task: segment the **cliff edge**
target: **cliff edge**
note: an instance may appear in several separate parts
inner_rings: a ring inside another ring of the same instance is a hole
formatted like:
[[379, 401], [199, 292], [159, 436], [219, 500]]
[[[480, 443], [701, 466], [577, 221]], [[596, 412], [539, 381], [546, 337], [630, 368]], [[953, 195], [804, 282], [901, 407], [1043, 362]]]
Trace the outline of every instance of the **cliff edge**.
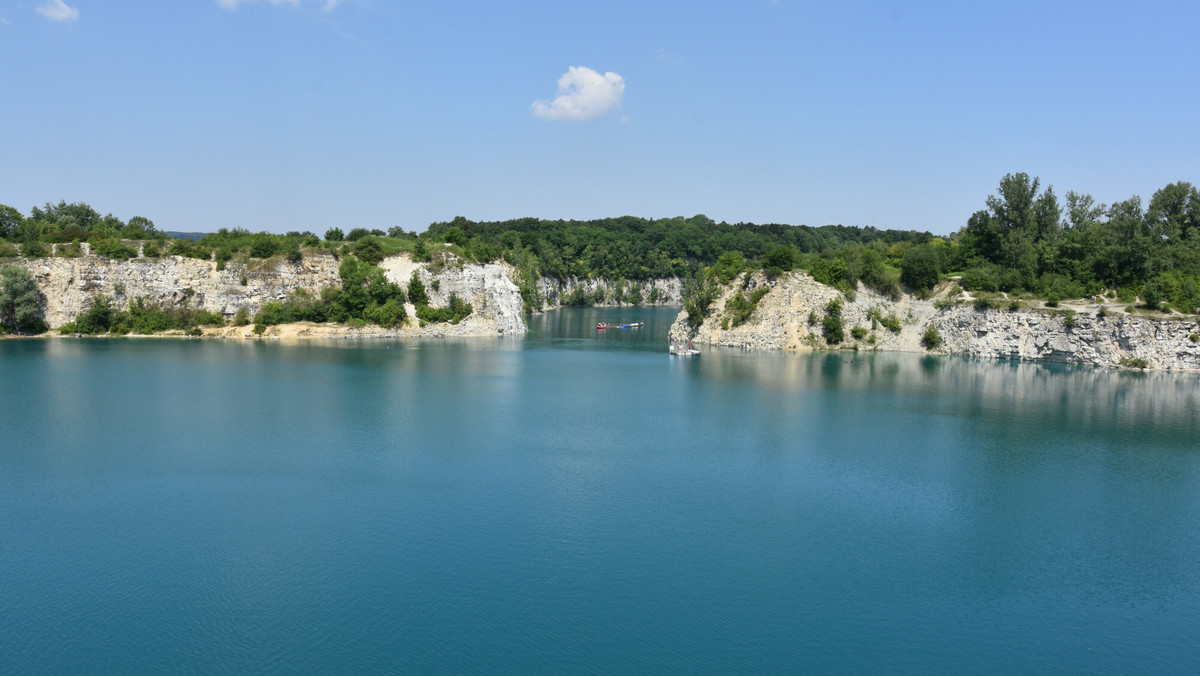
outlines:
[[[327, 252], [307, 252], [296, 263], [281, 257], [243, 262], [231, 260], [220, 270], [216, 262], [175, 256], [121, 260], [92, 256], [73, 258], [44, 258], [13, 261], [31, 272], [45, 298], [44, 319], [53, 328], [74, 320], [96, 295], [107, 295], [122, 306], [134, 299], [147, 298], [168, 307], [184, 303], [231, 318], [242, 307], [253, 317], [267, 301], [282, 301], [300, 289], [319, 296], [322, 287], [340, 285], [338, 273], [339, 260]], [[390, 281], [406, 286], [414, 272], [425, 284], [432, 308], [446, 306], [452, 293], [473, 306], [473, 312], [457, 325], [432, 324], [419, 327], [413, 306], [406, 307], [409, 319], [405, 327], [371, 332], [401, 335], [468, 336], [519, 334], [526, 332], [519, 289], [510, 277], [516, 272], [505, 264], [476, 264], [453, 261], [434, 264], [414, 261], [407, 253], [386, 258], [379, 264]]]
[[[681, 312], [668, 333], [672, 342], [760, 349], [812, 350], [817, 349], [847, 349], [938, 353], [986, 358], [1056, 362], [1111, 367], [1122, 366], [1169, 370], [1200, 370], [1200, 323], [1194, 315], [1153, 318], [1110, 312], [1101, 303], [1054, 309], [1040, 307], [1011, 310], [977, 305], [953, 283], [944, 283], [926, 300], [906, 293], [892, 299], [860, 285], [852, 300], [840, 290], [818, 282], [805, 272], [790, 272], [772, 281], [755, 272], [748, 281], [744, 275], [724, 287], [699, 326], [691, 326], [686, 312]], [[840, 301], [843, 342], [829, 346], [824, 337], [824, 321], [832, 300]], [[760, 300], [743, 323], [735, 323], [734, 294], [750, 295], [765, 287]], [[936, 348], [926, 348], [924, 339], [931, 328], [941, 342]]]

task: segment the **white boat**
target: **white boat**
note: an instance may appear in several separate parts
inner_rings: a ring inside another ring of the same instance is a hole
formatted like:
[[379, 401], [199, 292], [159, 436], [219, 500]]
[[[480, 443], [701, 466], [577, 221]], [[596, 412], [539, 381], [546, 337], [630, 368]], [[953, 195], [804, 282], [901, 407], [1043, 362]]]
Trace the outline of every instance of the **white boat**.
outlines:
[[676, 356], [687, 357], [697, 357], [700, 355], [700, 351], [692, 348], [690, 342], [687, 347], [681, 345], [671, 344], [669, 347], [669, 354]]

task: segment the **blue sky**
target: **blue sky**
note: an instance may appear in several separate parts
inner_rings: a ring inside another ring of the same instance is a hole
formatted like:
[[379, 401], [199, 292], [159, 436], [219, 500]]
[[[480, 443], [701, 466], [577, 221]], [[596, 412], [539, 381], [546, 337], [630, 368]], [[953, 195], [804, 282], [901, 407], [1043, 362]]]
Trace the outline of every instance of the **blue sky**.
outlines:
[[412, 231], [460, 215], [475, 219], [706, 215], [717, 220], [821, 225], [835, 223], [951, 233], [963, 225], [1008, 172], [1025, 171], [1064, 192], [1089, 192], [1103, 203], [1151, 193], [1174, 180], [1199, 182], [1200, 2], [800, 2], [796, 1], [390, 2], [379, 0], [0, 0], [0, 202], [25, 212], [48, 201], [82, 201], [122, 219], [146, 215], [162, 229], [204, 231], [236, 226], [272, 231], [401, 226]]

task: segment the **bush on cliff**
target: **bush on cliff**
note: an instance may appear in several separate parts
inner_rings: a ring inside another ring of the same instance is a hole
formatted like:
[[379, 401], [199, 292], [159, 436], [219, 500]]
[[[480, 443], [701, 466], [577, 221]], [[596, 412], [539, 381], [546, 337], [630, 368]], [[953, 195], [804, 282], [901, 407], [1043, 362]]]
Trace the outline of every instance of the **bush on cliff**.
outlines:
[[113, 259], [122, 260], [137, 257], [137, 250], [115, 238], [103, 238], [91, 242], [91, 251], [92, 255]]
[[841, 314], [842, 310], [842, 304], [840, 298], [834, 298], [826, 305], [826, 314], [822, 323], [822, 332], [827, 344], [832, 345], [839, 344], [844, 341], [844, 333], [843, 322]]
[[924, 332], [921, 339], [921, 345], [928, 350], [933, 350], [939, 347], [942, 342], [939, 333], [935, 327], [931, 325]]
[[461, 300], [456, 294], [452, 293], [449, 298], [449, 306], [442, 308], [432, 308], [427, 305], [416, 306], [417, 317], [424, 323], [446, 322], [457, 324], [474, 311], [472, 305]]
[[74, 321], [59, 327], [59, 332], [65, 334], [77, 333], [89, 335], [108, 334], [154, 334], [172, 330], [195, 331], [200, 326], [222, 326], [225, 322], [222, 314], [186, 305], [166, 306], [150, 298], [137, 298], [129, 303], [128, 309], [121, 309], [108, 295], [97, 295], [90, 300], [85, 310]]

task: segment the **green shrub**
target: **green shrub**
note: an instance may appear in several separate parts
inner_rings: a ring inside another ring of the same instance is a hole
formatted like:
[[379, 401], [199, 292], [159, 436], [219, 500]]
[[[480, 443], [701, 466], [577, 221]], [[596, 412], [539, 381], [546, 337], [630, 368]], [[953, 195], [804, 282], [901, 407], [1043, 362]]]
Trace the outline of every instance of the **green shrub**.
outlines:
[[65, 333], [78, 333], [91, 335], [109, 333], [123, 318], [123, 313], [113, 305], [112, 298], [102, 294], [93, 297], [88, 301], [83, 312], [72, 322], [59, 329]]
[[420, 320], [427, 323], [444, 322], [456, 324], [473, 312], [472, 305], [461, 300], [457, 295], [452, 293], [449, 299], [449, 306], [442, 308], [432, 308], [427, 305], [417, 306], [417, 315]]
[[254, 236], [249, 247], [249, 253], [252, 257], [262, 259], [269, 258], [277, 253], [279, 248], [279, 244], [277, 238], [267, 233], [261, 233]]
[[42, 243], [35, 239], [28, 239], [22, 243], [21, 248], [22, 256], [28, 259], [45, 257], [48, 253], [46, 249]]
[[11, 244], [0, 242], [0, 259], [13, 258], [17, 258], [20, 254], [16, 248]]
[[939, 347], [943, 343], [935, 326], [930, 325], [923, 334], [921, 340], [921, 345], [928, 350], [933, 350]]
[[[389, 298], [383, 305], [373, 304], [364, 312], [364, 319], [384, 328], [391, 328], [404, 322], [406, 318], [406, 312], [403, 303], [395, 298]], [[452, 297], [452, 301], [457, 297]]]
[[357, 241], [353, 249], [355, 256], [368, 264], [375, 265], [382, 261], [384, 257], [382, 248], [378, 241], [373, 237], [364, 237]]
[[719, 288], [710, 274], [701, 272], [686, 281], [683, 290], [684, 309], [687, 313], [689, 325], [693, 327], [700, 326], [707, 315], [708, 309], [716, 299], [719, 293]]
[[828, 345], [833, 345], [838, 344], [844, 341], [843, 321], [841, 316], [842, 306], [840, 299], [834, 298], [826, 305], [826, 315], [822, 323], [823, 329], [822, 333]]
[[1126, 368], [1135, 369], [1145, 369], [1149, 368], [1149, 363], [1146, 359], [1123, 356], [1119, 359], [1119, 365]]
[[751, 293], [749, 299], [741, 290], [735, 293], [726, 304], [728, 325], [736, 326], [746, 322], [756, 309], [759, 302], [771, 289], [767, 286], [760, 286]]
[[239, 327], [248, 325], [250, 321], [248, 310], [245, 306], [241, 306], [235, 313], [231, 325]]
[[1200, 334], [1194, 333], [1193, 333], [1189, 335], [1189, 340], [1194, 343], [1199, 342], [1200, 342]]
[[868, 335], [868, 330], [864, 327], [855, 326], [851, 331], [851, 334], [854, 339], [858, 340], [862, 340]]
[[712, 266], [712, 271], [717, 281], [721, 284], [728, 284], [742, 272], [746, 268], [746, 263], [743, 255], [739, 250], [724, 252]]
[[1158, 277], [1148, 280], [1143, 287], [1141, 295], [1144, 305], [1148, 310], [1157, 311], [1161, 309], [1162, 304], [1166, 298], [1166, 291], [1164, 282]]
[[428, 295], [425, 286], [414, 270], [410, 279], [407, 290], [409, 301], [415, 306], [428, 305], [429, 301]]
[[769, 279], [773, 280], [785, 272], [791, 271], [795, 266], [795, 253], [792, 248], [788, 246], [781, 245], [772, 248], [766, 255], [763, 260], [763, 269], [764, 273]]
[[202, 260], [208, 260], [212, 258], [213, 253], [212, 249], [191, 240], [175, 240], [172, 244], [168, 251], [168, 255], [174, 255]]
[[966, 270], [962, 276], [962, 284], [965, 289], [989, 292], [998, 292], [1000, 287], [1000, 267], [990, 264], [986, 264]]

